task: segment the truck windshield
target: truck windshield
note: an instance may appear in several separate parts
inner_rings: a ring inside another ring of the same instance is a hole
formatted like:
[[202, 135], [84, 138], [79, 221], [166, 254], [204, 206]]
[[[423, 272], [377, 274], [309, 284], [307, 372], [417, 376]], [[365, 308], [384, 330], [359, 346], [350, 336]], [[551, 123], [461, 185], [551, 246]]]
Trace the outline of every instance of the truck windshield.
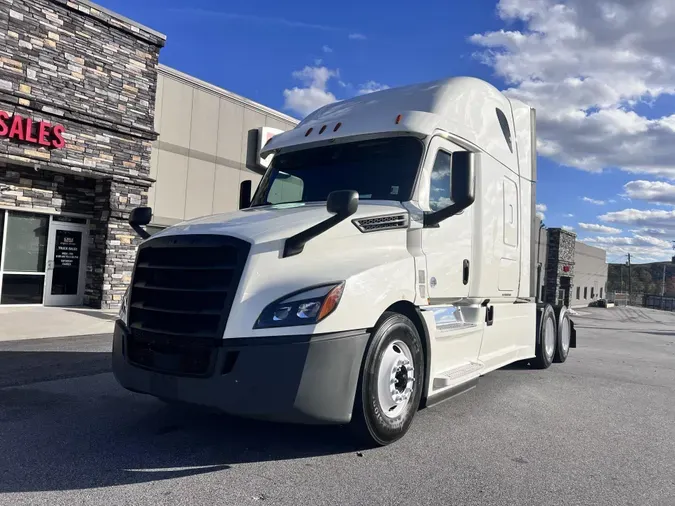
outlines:
[[331, 192], [339, 190], [354, 190], [358, 192], [360, 199], [405, 201], [410, 200], [423, 151], [423, 144], [419, 139], [412, 137], [396, 137], [338, 144], [308, 149], [277, 155], [262, 180], [252, 203], [253, 206], [305, 202], [325, 202]]

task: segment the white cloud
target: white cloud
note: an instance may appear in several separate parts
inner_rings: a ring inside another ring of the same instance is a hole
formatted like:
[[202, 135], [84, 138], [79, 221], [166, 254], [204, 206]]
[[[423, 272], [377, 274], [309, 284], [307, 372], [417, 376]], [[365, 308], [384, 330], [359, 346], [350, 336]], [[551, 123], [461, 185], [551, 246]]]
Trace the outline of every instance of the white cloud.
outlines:
[[567, 225], [563, 225], [562, 228], [563, 229], [571, 232], [575, 230], [575, 227]]
[[389, 89], [389, 85], [379, 83], [371, 80], [358, 86], [357, 94], [362, 95], [378, 91]]
[[657, 209], [651, 210], [626, 209], [621, 211], [607, 213], [598, 217], [602, 221], [617, 224], [638, 227], [646, 229], [659, 229], [675, 231], [675, 210], [670, 211]]
[[602, 200], [598, 200], [587, 197], [583, 197], [582, 200], [586, 202], [588, 202], [595, 205], [605, 205], [606, 202]]
[[322, 51], [325, 53], [332, 53], [333, 51], [334, 50], [330, 47], [326, 45], [325, 44], [322, 48]]
[[621, 229], [607, 226], [598, 224], [579, 223], [579, 227], [583, 230], [597, 233], [608, 234], [617, 234], [621, 232]]
[[316, 66], [307, 66], [303, 69], [292, 73], [293, 78], [302, 82], [303, 86], [284, 90], [285, 108], [295, 111], [303, 117], [323, 106], [338, 101], [337, 97], [328, 89], [328, 83], [335, 77], [339, 86], [349, 95], [363, 95], [388, 89], [388, 85], [371, 80], [357, 86], [339, 79], [339, 70], [334, 70], [321, 65], [322, 60], [316, 60]]
[[671, 245], [668, 241], [648, 236], [638, 235], [637, 234], [632, 237], [599, 237], [589, 238], [583, 241], [606, 250], [610, 261], [617, 261], [617, 259], [625, 259], [627, 254], [630, 253], [633, 262], [637, 263], [669, 260], [672, 255]]
[[675, 114], [649, 119], [635, 112], [633, 107], [640, 102], [649, 102], [664, 94], [675, 94], [675, 54], [671, 49], [675, 44], [675, 3], [671, 0], [620, 0], [596, 2], [585, 0], [499, 0], [498, 7], [499, 16], [511, 26], [523, 28], [475, 34], [470, 40], [484, 49], [477, 55], [508, 83], [507, 94], [525, 101], [538, 109], [539, 152], [565, 165], [591, 171], [600, 171], [606, 168], [618, 168], [627, 172], [658, 175], [675, 179], [675, 147], [672, 142], [675, 125]]
[[545, 204], [539, 203], [541, 204], [536, 204], [536, 216], [542, 221], [546, 220], [545, 219], [545, 211], [547, 211], [547, 205]]
[[296, 87], [284, 90], [285, 108], [292, 110], [304, 116], [323, 106], [336, 101], [337, 99], [334, 94], [327, 90], [327, 84], [330, 79], [339, 75], [339, 71], [329, 69], [324, 66], [316, 67], [306, 66], [303, 70], [293, 72], [293, 77], [303, 83], [304, 87]]
[[564, 217], [569, 218], [570, 218], [574, 217], [574, 214], [568, 213], [567, 213], [563, 215]]
[[654, 203], [665, 204], [675, 204], [675, 185], [666, 182], [638, 180], [627, 183], [624, 187], [625, 193], [628, 198], [643, 200]]
[[351, 40], [366, 40], [367, 37], [363, 34], [359, 33], [350, 33], [347, 37]]

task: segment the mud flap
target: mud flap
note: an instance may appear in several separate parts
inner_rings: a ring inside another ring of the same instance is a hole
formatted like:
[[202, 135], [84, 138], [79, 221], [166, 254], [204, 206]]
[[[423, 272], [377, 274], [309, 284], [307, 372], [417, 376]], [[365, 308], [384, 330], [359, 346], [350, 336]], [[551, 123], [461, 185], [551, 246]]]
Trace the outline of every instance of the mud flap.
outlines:
[[570, 348], [575, 348], [577, 347], [576, 342], [576, 331], [574, 323], [572, 319], [570, 319], [570, 324], [571, 328], [570, 333]]

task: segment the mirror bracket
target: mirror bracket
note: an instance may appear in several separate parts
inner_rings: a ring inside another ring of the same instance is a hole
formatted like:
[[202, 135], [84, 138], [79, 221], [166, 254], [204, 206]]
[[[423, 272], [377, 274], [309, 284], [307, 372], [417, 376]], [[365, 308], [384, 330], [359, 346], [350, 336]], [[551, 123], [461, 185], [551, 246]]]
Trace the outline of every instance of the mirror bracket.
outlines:
[[355, 213], [358, 208], [358, 192], [350, 190], [336, 191], [329, 194], [327, 201], [327, 210], [335, 214], [327, 219], [285, 240], [282, 256], [284, 258], [300, 254], [304, 249], [305, 244], [310, 240], [329, 230]]

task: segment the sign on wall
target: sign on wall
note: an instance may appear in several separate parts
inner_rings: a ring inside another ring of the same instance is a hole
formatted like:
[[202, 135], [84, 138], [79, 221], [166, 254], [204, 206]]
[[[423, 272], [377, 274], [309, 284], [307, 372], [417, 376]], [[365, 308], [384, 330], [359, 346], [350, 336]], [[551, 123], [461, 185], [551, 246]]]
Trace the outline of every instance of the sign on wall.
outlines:
[[64, 125], [57, 124], [53, 125], [45, 121], [34, 121], [30, 118], [24, 117], [18, 114], [11, 115], [5, 111], [0, 111], [0, 137], [7, 138], [49, 148], [57, 149], [61, 149], [65, 147], [65, 140], [63, 136], [65, 129]]
[[260, 154], [263, 148], [274, 136], [284, 132], [284, 130], [268, 127], [261, 127], [258, 131], [258, 137], [257, 156], [259, 165], [266, 168], [270, 165], [273, 155], [271, 154], [264, 158], [260, 156]]

